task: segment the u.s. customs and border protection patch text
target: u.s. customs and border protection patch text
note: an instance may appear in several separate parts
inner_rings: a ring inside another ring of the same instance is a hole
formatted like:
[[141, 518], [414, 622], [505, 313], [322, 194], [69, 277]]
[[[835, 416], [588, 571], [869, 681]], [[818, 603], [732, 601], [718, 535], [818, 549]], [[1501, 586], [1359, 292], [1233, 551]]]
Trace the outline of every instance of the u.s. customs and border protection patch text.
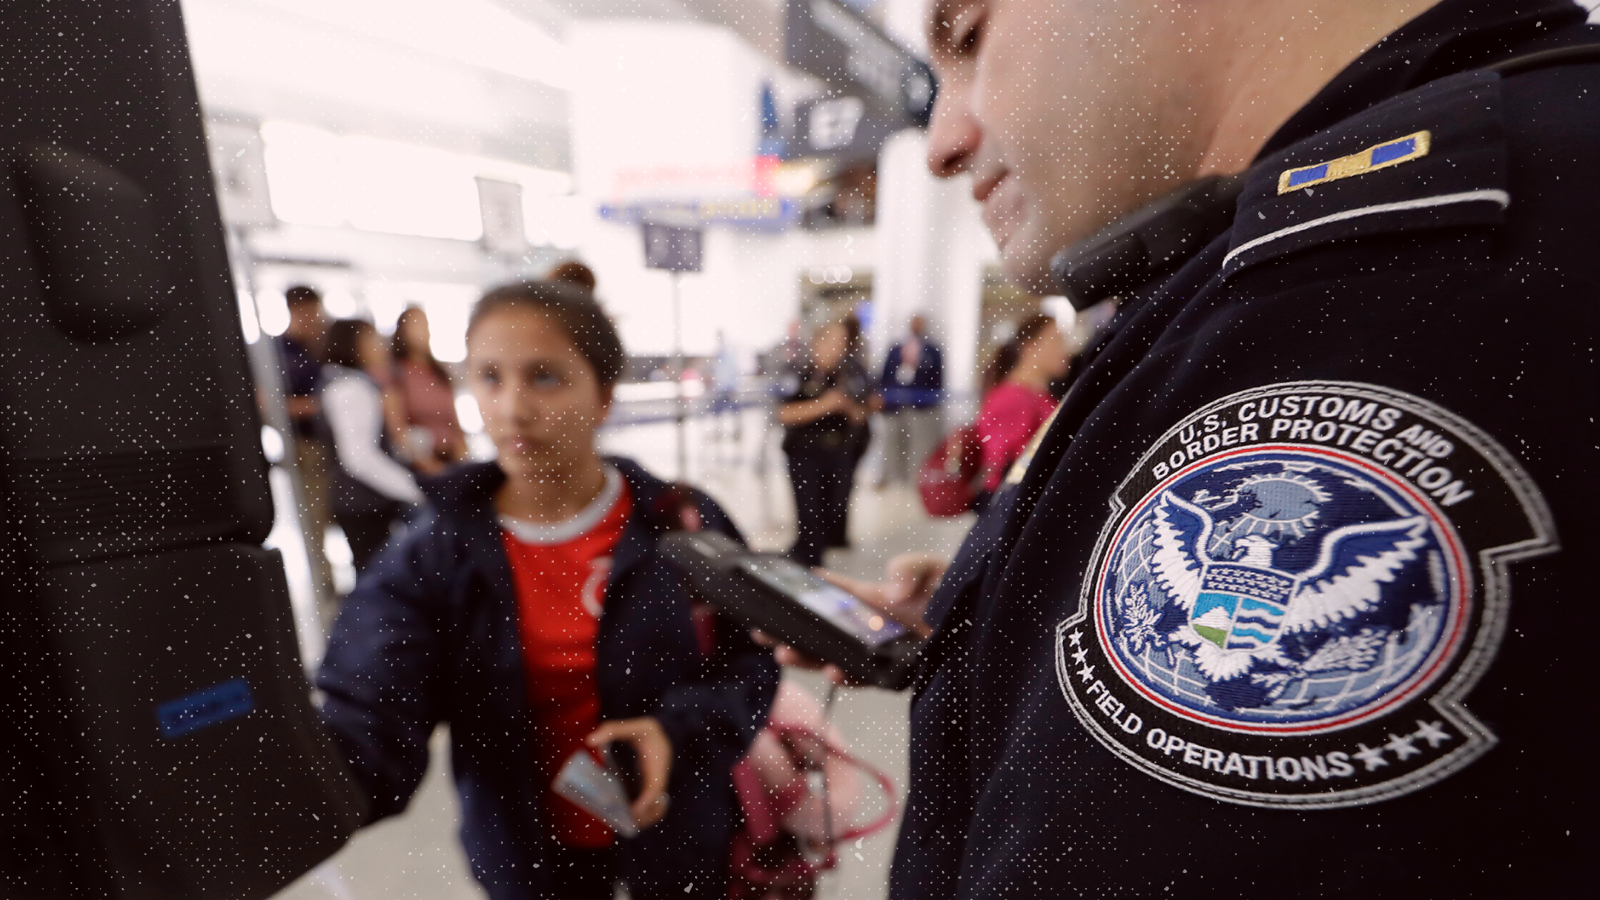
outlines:
[[1460, 702], [1496, 654], [1509, 603], [1506, 563], [1555, 548], [1555, 535], [1544, 500], [1515, 460], [1473, 425], [1414, 396], [1355, 382], [1294, 382], [1237, 393], [1199, 409], [1162, 437], [1115, 492], [1076, 613], [1057, 627], [1057, 669], [1061, 687], [1078, 718], [1113, 752], [1157, 778], [1216, 799], [1262, 806], [1329, 808], [1374, 802], [1421, 788], [1467, 765], [1496, 741]]

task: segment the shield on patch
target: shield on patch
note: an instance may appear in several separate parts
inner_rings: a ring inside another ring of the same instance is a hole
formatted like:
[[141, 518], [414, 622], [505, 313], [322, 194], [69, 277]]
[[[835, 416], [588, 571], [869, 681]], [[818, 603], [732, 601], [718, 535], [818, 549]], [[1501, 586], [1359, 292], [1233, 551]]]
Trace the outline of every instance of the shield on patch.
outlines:
[[1201, 589], [1190, 617], [1190, 624], [1198, 635], [1224, 649], [1254, 651], [1274, 642], [1279, 634], [1294, 581], [1291, 576], [1265, 568], [1234, 563], [1213, 563], [1207, 566], [1202, 578]]

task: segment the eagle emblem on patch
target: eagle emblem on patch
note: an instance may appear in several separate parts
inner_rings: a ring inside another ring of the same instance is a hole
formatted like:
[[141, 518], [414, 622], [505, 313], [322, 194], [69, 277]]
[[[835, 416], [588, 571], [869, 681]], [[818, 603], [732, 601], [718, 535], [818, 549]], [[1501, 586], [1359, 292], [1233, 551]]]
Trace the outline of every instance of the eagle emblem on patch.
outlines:
[[1475, 426], [1420, 398], [1376, 386], [1342, 382], [1292, 382], [1236, 393], [1192, 413], [1159, 440], [1117, 489], [1075, 614], [1058, 625], [1056, 662], [1059, 684], [1076, 716], [1113, 752], [1157, 778], [1219, 800], [1256, 805], [1323, 809], [1369, 803], [1419, 789], [1460, 769], [1494, 745], [1495, 737], [1462, 703], [1497, 651], [1509, 601], [1507, 563], [1555, 549], [1555, 534], [1544, 500], [1515, 459]]

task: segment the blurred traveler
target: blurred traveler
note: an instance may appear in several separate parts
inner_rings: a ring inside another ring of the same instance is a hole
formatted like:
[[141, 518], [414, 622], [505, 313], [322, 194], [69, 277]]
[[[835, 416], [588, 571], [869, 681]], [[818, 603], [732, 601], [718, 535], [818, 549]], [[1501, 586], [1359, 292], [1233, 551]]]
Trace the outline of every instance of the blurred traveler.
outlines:
[[312, 287], [297, 284], [285, 292], [290, 324], [276, 342], [283, 375], [287, 412], [293, 427], [294, 461], [302, 492], [299, 517], [318, 597], [324, 601], [332, 601], [334, 593], [333, 581], [324, 546], [330, 515], [331, 464], [327, 431], [318, 394], [322, 368], [321, 355], [329, 324], [319, 295]]
[[595, 292], [597, 285], [597, 278], [592, 269], [582, 262], [575, 260], [568, 260], [554, 266], [545, 276], [545, 280], [573, 285], [591, 293]]
[[774, 430], [783, 430], [777, 416], [777, 403], [791, 394], [799, 383], [798, 373], [809, 356], [809, 350], [801, 336], [799, 320], [791, 320], [786, 327], [786, 336], [758, 357], [758, 373], [763, 376], [768, 396], [762, 419], [762, 429], [755, 465], [756, 472], [764, 475], [768, 469], [768, 459], [772, 446], [771, 436]]
[[389, 346], [371, 323], [361, 320], [338, 320], [329, 328], [321, 397], [337, 460], [332, 485], [332, 514], [349, 544], [357, 572], [364, 572], [374, 554], [388, 541], [393, 527], [408, 504], [420, 504], [424, 500], [411, 471], [401, 463], [392, 438], [391, 417], [384, 387], [393, 369]]
[[463, 459], [466, 454], [465, 437], [456, 414], [454, 390], [448, 372], [434, 357], [430, 348], [430, 331], [428, 318], [420, 307], [410, 307], [400, 316], [392, 341], [392, 349], [395, 362], [393, 384], [404, 421], [405, 457], [422, 474], [436, 474], [448, 464]]
[[1022, 454], [1029, 441], [1049, 418], [1058, 403], [1049, 390], [1050, 383], [1065, 373], [1069, 359], [1065, 340], [1054, 318], [1044, 313], [1035, 313], [1019, 322], [1013, 336], [996, 351], [982, 378], [985, 393], [975, 425], [982, 448], [983, 491], [989, 493], [995, 491], [1011, 466]]
[[787, 456], [797, 518], [796, 540], [788, 555], [804, 565], [820, 566], [824, 549], [843, 544], [847, 530], [848, 501], [854, 484], [855, 469], [866, 441], [867, 404], [870, 396], [869, 379], [857, 360], [859, 324], [853, 317], [821, 327], [811, 345], [809, 358], [797, 375], [795, 386], [778, 408], [778, 421], [786, 428], [782, 447]]
[[[595, 442], [625, 361], [615, 329], [588, 291], [544, 281], [496, 288], [479, 301], [468, 327], [468, 380], [499, 453], [497, 462], [464, 465], [425, 482], [432, 505], [395, 545], [384, 551], [344, 604], [317, 681], [327, 698], [323, 712], [378, 818], [402, 812], [425, 774], [430, 734], [448, 720], [463, 821], [461, 836], [474, 873], [492, 900], [610, 900], [620, 879], [635, 900], [726, 896], [736, 800], [730, 772], [763, 726], [779, 675], [771, 656], [730, 621], [707, 619], [713, 639], [701, 644], [686, 586], [657, 552], [657, 539], [668, 528], [701, 527], [739, 537], [723, 510], [699, 492], [661, 482], [629, 459], [600, 457]], [[643, 831], [627, 840], [550, 789], [560, 767], [576, 752], [597, 752], [613, 741], [631, 749], [642, 784], [631, 811]]]
[[943, 380], [941, 348], [927, 336], [925, 317], [916, 313], [909, 320], [909, 335], [890, 349], [886, 357], [879, 384], [884, 426], [884, 469], [879, 481], [880, 487], [891, 481], [907, 484], [912, 482], [916, 469], [937, 445], [942, 433], [941, 411]]
[[[852, 443], [854, 459], [851, 469], [850, 485], [853, 490], [855, 471], [868, 451], [871, 440], [870, 416], [873, 411], [881, 407], [881, 401], [870, 376], [865, 342], [858, 317], [852, 313], [844, 319], [847, 335], [847, 355], [851, 364], [849, 370], [860, 373], [864, 381], [867, 394], [864, 404], [867, 414], [857, 431], [856, 440]], [[827, 548], [848, 548], [849, 491], [838, 498], [840, 506], [833, 529], [826, 543]]]
[[798, 320], [791, 320], [786, 327], [785, 337], [775, 346], [771, 353], [773, 374], [789, 374], [796, 373], [803, 369], [809, 359], [810, 351], [801, 334], [801, 327]]
[[[743, 375], [737, 349], [727, 341], [725, 332], [718, 329], [716, 351], [711, 363], [711, 395], [709, 412], [713, 419], [714, 439], [720, 441], [729, 437], [736, 445], [742, 438], [742, 415], [738, 400], [738, 395]], [[731, 429], [724, 427], [726, 420], [731, 418]]]

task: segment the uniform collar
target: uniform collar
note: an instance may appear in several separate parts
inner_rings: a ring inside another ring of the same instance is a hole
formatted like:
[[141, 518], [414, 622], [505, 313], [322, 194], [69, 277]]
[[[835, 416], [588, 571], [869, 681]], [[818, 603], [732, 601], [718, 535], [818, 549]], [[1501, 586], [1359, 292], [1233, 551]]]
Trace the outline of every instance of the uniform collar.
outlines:
[[1516, 54], [1537, 38], [1584, 22], [1588, 12], [1568, 0], [1444, 0], [1380, 41], [1339, 74], [1274, 134], [1259, 154], [1258, 160], [1353, 116], [1386, 99], [1444, 75], [1492, 63]]

